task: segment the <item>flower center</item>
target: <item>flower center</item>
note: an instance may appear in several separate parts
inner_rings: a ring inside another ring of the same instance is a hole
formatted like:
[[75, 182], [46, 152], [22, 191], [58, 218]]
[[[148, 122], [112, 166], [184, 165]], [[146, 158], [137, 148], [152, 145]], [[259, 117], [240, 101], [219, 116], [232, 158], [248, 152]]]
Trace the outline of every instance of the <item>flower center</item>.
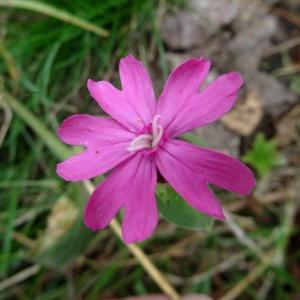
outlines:
[[131, 141], [130, 145], [127, 149], [127, 150], [132, 152], [144, 149], [152, 149], [156, 147], [159, 143], [163, 135], [163, 129], [161, 125], [159, 125], [159, 123], [161, 116], [156, 114], [153, 118], [152, 123], [152, 133], [142, 134], [139, 135]]

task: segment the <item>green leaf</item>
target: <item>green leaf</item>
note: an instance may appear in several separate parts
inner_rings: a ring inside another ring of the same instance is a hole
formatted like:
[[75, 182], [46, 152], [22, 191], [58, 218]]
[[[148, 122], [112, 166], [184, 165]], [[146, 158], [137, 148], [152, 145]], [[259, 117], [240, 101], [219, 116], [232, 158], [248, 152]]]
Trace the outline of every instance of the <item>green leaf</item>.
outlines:
[[279, 164], [279, 156], [277, 152], [275, 140], [267, 140], [263, 134], [260, 133], [256, 135], [254, 143], [252, 147], [242, 158], [243, 161], [249, 164], [255, 168], [261, 177], [263, 177], [267, 175], [273, 167]]
[[164, 218], [170, 222], [175, 224], [181, 227], [193, 229], [206, 229], [211, 228], [214, 221], [214, 219], [203, 214], [195, 210], [189, 205], [168, 185], [164, 184], [160, 184], [157, 189], [157, 193], [158, 207], [160, 212]]

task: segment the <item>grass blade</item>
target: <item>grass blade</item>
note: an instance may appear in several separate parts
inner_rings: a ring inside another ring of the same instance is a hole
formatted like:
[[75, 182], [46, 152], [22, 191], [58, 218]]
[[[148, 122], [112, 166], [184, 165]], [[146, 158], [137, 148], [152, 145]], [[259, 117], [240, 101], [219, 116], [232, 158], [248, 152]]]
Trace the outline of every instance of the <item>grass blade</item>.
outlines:
[[12, 0], [0, 0], [0, 6], [5, 7], [9, 7], [16, 8], [25, 9], [37, 12], [45, 15], [50, 16], [62, 21], [73, 25], [83, 29], [94, 33], [102, 37], [108, 37], [110, 32], [89, 22], [75, 16], [61, 9], [52, 6], [47, 4], [36, 1]]
[[3, 98], [14, 111], [24, 120], [26, 124], [28, 124], [52, 151], [55, 155], [61, 159], [63, 159], [73, 153], [53, 135], [38, 118], [37, 118], [24, 106], [9, 94], [4, 92], [3, 94]]

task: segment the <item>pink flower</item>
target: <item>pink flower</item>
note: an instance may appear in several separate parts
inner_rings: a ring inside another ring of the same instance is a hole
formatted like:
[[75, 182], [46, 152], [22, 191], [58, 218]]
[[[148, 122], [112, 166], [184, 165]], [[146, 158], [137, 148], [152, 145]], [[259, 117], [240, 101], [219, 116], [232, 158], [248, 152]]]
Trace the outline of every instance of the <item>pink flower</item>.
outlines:
[[95, 190], [88, 201], [84, 215], [85, 225], [94, 230], [101, 229], [107, 226], [121, 208], [125, 208], [122, 226], [123, 239], [127, 243], [141, 241], [149, 237], [157, 226], [158, 214], [155, 196], [158, 170], [164, 178], [194, 209], [218, 219], [224, 219], [224, 215], [218, 200], [207, 184], [212, 184], [239, 194], [247, 195], [256, 183], [251, 171], [243, 164], [231, 156], [212, 150], [190, 144], [176, 137], [186, 132], [213, 122], [230, 110], [236, 101], [238, 91], [243, 82], [241, 76], [236, 72], [228, 73], [219, 77], [203, 90], [198, 90], [210, 70], [210, 62], [202, 58], [192, 58], [178, 67], [170, 74], [162, 93], [157, 103], [149, 76], [142, 63], [130, 56], [121, 59], [119, 68], [122, 90], [117, 89], [108, 82], [88, 80], [87, 86], [91, 95], [99, 105], [112, 118], [91, 116], [86, 114], [74, 115], [66, 119], [58, 130], [59, 137], [66, 144], [83, 146], [87, 149], [57, 165], [57, 174], [67, 181], [79, 181], [89, 179], [114, 169]]

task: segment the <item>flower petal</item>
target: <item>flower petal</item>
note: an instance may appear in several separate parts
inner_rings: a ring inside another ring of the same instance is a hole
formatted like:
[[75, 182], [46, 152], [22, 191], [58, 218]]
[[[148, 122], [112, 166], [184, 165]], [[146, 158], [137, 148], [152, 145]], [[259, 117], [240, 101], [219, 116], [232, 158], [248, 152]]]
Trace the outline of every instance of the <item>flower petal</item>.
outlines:
[[104, 81], [100, 81], [96, 82], [92, 80], [88, 80], [87, 84], [90, 94], [94, 98], [104, 111], [120, 123], [132, 131], [141, 131], [144, 127], [151, 123], [155, 109], [155, 96], [149, 76], [142, 63], [131, 56], [128, 56], [120, 60], [120, 76], [123, 90], [121, 92], [108, 82]]
[[171, 153], [177, 157], [180, 157], [183, 163], [204, 179], [205, 182], [213, 184], [229, 191], [243, 195], [248, 195], [253, 187], [255, 186], [255, 179], [251, 170], [245, 165], [233, 157], [218, 151], [201, 147], [179, 140], [173, 140], [167, 144], [165, 148], [167, 152]]
[[147, 71], [142, 63], [134, 58], [134, 57], [130, 55], [120, 60], [120, 64], [119, 68], [120, 76], [122, 87], [122, 91], [130, 101], [136, 112], [140, 117], [143, 121], [145, 125], [149, 125], [152, 120], [153, 116], [155, 112], [155, 104], [156, 106], [155, 96], [151, 80]]
[[103, 110], [113, 118], [130, 130], [134, 131], [143, 127], [143, 123], [132, 106], [128, 98], [125, 97], [124, 93], [116, 88], [107, 81], [98, 81], [98, 82], [88, 79], [87, 86], [89, 91], [91, 95], [96, 101]]
[[68, 144], [85, 146], [88, 149], [79, 154], [72, 156], [63, 162], [57, 165], [57, 174], [66, 180], [71, 181], [75, 181], [88, 179], [97, 176], [106, 172], [134, 154], [126, 149], [135, 135], [127, 130], [117, 122], [109, 118], [97, 117], [86, 115], [74, 115], [64, 121], [58, 130], [58, 134], [61, 140]]
[[136, 159], [139, 162], [135, 169], [134, 175], [130, 181], [130, 186], [124, 195], [128, 197], [125, 205], [125, 211], [122, 226], [122, 234], [123, 238], [126, 243], [131, 243], [145, 240], [151, 235], [156, 227], [158, 220], [158, 214], [155, 196], [155, 192], [157, 179], [155, 164], [151, 156], [144, 156], [143, 153], [138, 153]]
[[174, 140], [167, 143], [157, 152], [156, 161], [157, 166], [161, 174], [186, 201], [194, 208], [204, 213], [219, 219], [224, 219], [222, 209], [217, 199], [211, 190], [207, 186], [208, 183], [212, 183], [228, 190], [243, 194], [248, 194], [250, 190], [256, 184], [251, 171], [240, 162], [229, 156], [218, 152], [195, 146], [179, 140]]
[[156, 159], [156, 163], [159, 170], [162, 175], [170, 184], [178, 194], [180, 194], [184, 200], [188, 202], [193, 208], [203, 213], [218, 219], [224, 219], [224, 215], [221, 207], [218, 201], [215, 196], [211, 191], [203, 179], [190, 169], [176, 157], [169, 153], [161, 149], [157, 155]]
[[126, 149], [128, 146], [128, 142], [102, 146], [96, 149], [88, 149], [83, 152], [79, 154], [74, 155], [62, 162], [57, 164], [56, 173], [66, 181], [77, 181], [86, 180], [100, 175], [105, 173], [133, 155], [134, 154], [130, 152]]
[[156, 182], [156, 172], [154, 164], [150, 157], [144, 157], [142, 153], [138, 153], [132, 158], [116, 167], [112, 174], [104, 180], [98, 188], [93, 193], [85, 209], [85, 225], [94, 230], [101, 229], [107, 226], [120, 208], [125, 206], [125, 213], [122, 228], [123, 239], [126, 243], [130, 243], [143, 240], [150, 236], [157, 224], [158, 216], [156, 204], [154, 195]]
[[161, 120], [161, 126], [166, 127], [179, 114], [186, 105], [189, 105], [189, 100], [191, 96], [196, 94], [199, 90], [200, 86], [205, 79], [209, 71], [211, 63], [207, 60], [203, 58], [194, 58], [188, 60], [184, 63], [177, 67], [169, 76], [162, 93], [159, 99], [157, 106], [157, 113], [163, 116]]
[[79, 145], [84, 146], [89, 148], [96, 147], [96, 148], [101, 145], [106, 145], [120, 142], [129, 141], [135, 138], [135, 135], [124, 127], [114, 120], [109, 118], [103, 117], [98, 117], [85, 114], [77, 114], [65, 119], [61, 125], [58, 130], [58, 136], [64, 143], [72, 145]]
[[201, 92], [191, 95], [184, 108], [180, 111], [178, 113], [175, 119], [167, 125], [166, 133], [171, 137], [177, 136], [183, 133], [208, 124], [218, 119], [231, 109], [237, 98], [238, 91], [242, 85], [243, 81], [239, 73], [235, 72], [231, 72], [221, 76], [214, 81]]
[[107, 226], [120, 209], [125, 203], [129, 194], [131, 182], [138, 166], [139, 161], [134, 157], [118, 165], [112, 173], [112, 174], [105, 178], [101, 184], [96, 188], [89, 199], [84, 212], [84, 219], [85, 225], [93, 230], [102, 229]]

